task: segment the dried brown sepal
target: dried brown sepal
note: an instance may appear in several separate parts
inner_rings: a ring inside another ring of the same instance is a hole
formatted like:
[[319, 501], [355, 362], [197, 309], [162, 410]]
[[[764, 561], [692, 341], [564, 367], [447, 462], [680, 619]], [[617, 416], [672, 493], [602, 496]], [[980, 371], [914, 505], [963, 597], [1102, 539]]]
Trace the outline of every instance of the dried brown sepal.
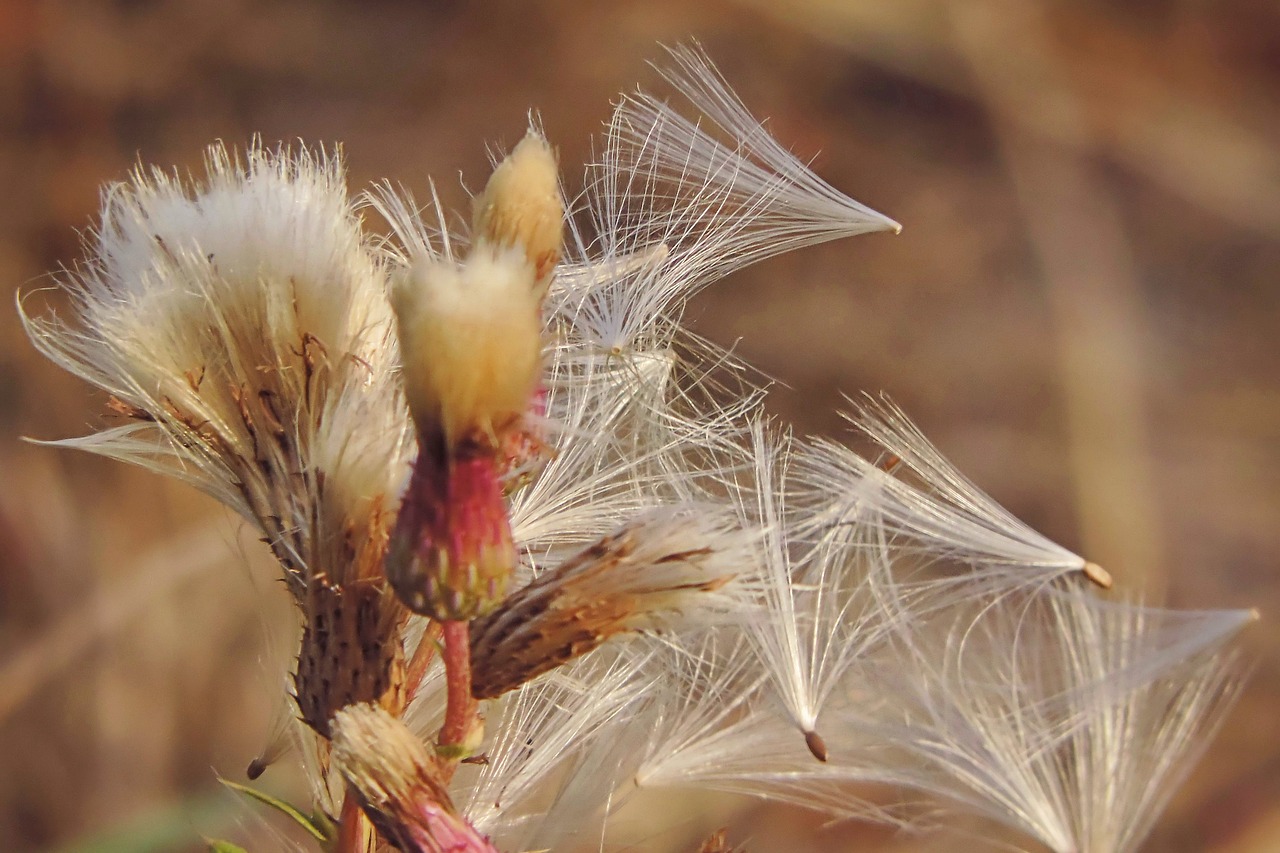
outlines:
[[303, 601], [304, 629], [295, 678], [295, 694], [302, 720], [323, 737], [330, 737], [329, 723], [334, 714], [347, 705], [373, 702], [397, 714], [404, 708], [405, 654], [398, 633], [405, 612], [382, 581], [373, 579], [336, 586], [321, 578], [312, 578]]
[[145, 422], [155, 422], [155, 417], [148, 411], [112, 395], [107, 400], [106, 409], [113, 415], [133, 420]]
[[714, 551], [710, 548], [665, 551], [643, 546], [647, 528], [642, 521], [606, 537], [509, 596], [497, 610], [471, 624], [472, 695], [478, 699], [493, 698], [596, 648], [615, 635], [648, 628], [660, 614], [680, 609], [695, 594], [721, 589], [732, 576], [706, 577], [700, 566]]

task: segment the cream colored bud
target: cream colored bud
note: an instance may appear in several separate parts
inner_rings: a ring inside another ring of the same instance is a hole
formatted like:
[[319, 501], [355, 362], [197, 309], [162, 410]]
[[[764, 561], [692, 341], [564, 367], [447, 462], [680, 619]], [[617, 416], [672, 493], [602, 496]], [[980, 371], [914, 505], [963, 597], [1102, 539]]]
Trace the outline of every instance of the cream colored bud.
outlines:
[[420, 435], [430, 438], [442, 437], [448, 446], [481, 438], [495, 438], [527, 409], [540, 367], [541, 325], [534, 268], [519, 250], [481, 246], [460, 265], [423, 257], [393, 284], [392, 301], [398, 324], [406, 397]]
[[560, 257], [563, 238], [564, 207], [558, 184], [558, 168], [555, 154], [545, 139], [531, 129], [524, 138], [496, 168], [482, 193], [474, 199], [473, 231], [477, 244], [489, 243], [501, 246], [519, 246], [534, 266], [537, 281], [545, 283]]

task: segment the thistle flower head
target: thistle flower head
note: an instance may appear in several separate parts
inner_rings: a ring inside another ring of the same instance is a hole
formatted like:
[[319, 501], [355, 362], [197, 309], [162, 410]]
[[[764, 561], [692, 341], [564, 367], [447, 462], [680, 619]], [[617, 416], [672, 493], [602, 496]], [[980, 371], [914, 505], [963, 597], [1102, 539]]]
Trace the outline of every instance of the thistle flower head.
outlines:
[[104, 193], [102, 217], [84, 266], [63, 281], [72, 299], [72, 316], [23, 317], [34, 342], [51, 358], [111, 394], [110, 411], [127, 423], [89, 439], [64, 442], [177, 475], [233, 507], [260, 528], [296, 582], [314, 570], [339, 575], [348, 563], [322, 551], [343, 545], [348, 518], [369, 514], [372, 496], [384, 493], [404, 476], [407, 436], [391, 372], [396, 358], [384, 269], [370, 253], [343, 184], [341, 161], [305, 153], [251, 149], [241, 162], [216, 145], [208, 152], [206, 182], [189, 184], [162, 173], [137, 171], [129, 184], [114, 185]]
[[501, 601], [517, 561], [501, 483], [513, 440], [518, 444], [525, 435], [523, 416], [536, 401], [542, 346], [540, 302], [560, 251], [563, 210], [559, 197], [554, 158], [543, 138], [531, 132], [497, 168], [475, 206], [475, 244], [462, 262], [419, 251], [393, 282], [392, 302], [400, 338], [404, 384], [419, 443], [419, 457], [401, 508], [387, 562], [387, 575], [403, 601], [414, 611], [443, 620], [466, 620], [490, 611]]
[[333, 711], [350, 701], [398, 702], [399, 630], [405, 612], [382, 588], [382, 556], [391, 520], [388, 507], [405, 475], [410, 438], [393, 372], [396, 354], [383, 265], [371, 254], [344, 186], [341, 163], [336, 158], [252, 148], [241, 162], [216, 145], [207, 156], [207, 180], [189, 185], [163, 173], [138, 171], [129, 184], [112, 186], [104, 196], [102, 218], [86, 265], [64, 283], [72, 298], [72, 318], [24, 319], [37, 347], [111, 395], [110, 410], [127, 422], [97, 435], [61, 442], [179, 476], [226, 503], [255, 525], [280, 561], [304, 616], [304, 641], [295, 683], [304, 720], [323, 734]]
[[434, 757], [420, 740], [405, 725], [382, 709], [368, 705], [353, 705], [338, 712], [333, 721], [333, 755], [340, 772], [383, 837], [405, 853], [496, 853], [496, 849], [457, 813]]

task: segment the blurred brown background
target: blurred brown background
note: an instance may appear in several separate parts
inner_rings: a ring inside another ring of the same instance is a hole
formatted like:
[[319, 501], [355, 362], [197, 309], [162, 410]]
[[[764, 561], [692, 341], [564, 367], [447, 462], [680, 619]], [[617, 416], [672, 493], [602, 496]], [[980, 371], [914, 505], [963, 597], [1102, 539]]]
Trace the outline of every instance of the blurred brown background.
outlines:
[[[47, 271], [80, 257], [76, 230], [91, 223], [101, 182], [121, 178], [136, 161], [195, 169], [208, 141], [287, 140], [344, 144], [354, 188], [387, 176], [423, 193], [431, 175], [454, 205], [486, 176], [486, 144], [516, 142], [530, 107], [540, 110], [572, 186], [614, 92], [657, 80], [643, 61], [661, 57], [658, 45], [697, 36], [758, 116], [834, 185], [905, 224], [903, 235], [863, 237], [774, 260], [723, 282], [695, 302], [696, 328], [786, 382], [770, 405], [805, 431], [839, 432], [840, 392], [888, 391], [961, 468], [1026, 520], [1110, 569], [1126, 585], [1176, 606], [1259, 607], [1263, 617], [1246, 639], [1257, 665], [1244, 699], [1149, 841], [1148, 850], [1280, 850], [1280, 579], [1280, 8], [1271, 0], [1168, 0], [926, 3], [915, 0], [721, 0], [641, 3], [255, 2], [248, 0], [0, 1], [0, 279], [7, 290], [0, 316], [0, 850], [189, 850], [199, 832], [256, 837], [260, 851], [278, 845], [216, 789], [215, 770], [235, 779], [267, 740], [288, 641], [288, 612], [261, 545], [207, 501], [175, 485], [107, 461], [18, 442], [87, 432], [103, 401], [33, 352], [17, 324], [11, 291], [44, 287]], [[803, 811], [786, 809], [740, 816], [730, 837], [754, 850], [782, 849], [819, 822]], [[816, 837], [811, 849], [976, 849], [974, 839], [926, 842], [850, 827]], [[690, 849], [720, 818], [693, 816], [644, 849]], [[296, 791], [288, 771], [273, 769], [264, 780], [273, 791]]]

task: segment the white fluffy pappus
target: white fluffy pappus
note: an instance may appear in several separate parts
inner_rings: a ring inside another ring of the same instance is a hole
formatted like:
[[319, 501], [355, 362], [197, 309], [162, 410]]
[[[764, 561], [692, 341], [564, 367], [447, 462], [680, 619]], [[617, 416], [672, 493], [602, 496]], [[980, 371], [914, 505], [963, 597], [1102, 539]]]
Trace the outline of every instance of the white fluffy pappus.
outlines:
[[341, 573], [327, 548], [341, 545], [348, 528], [361, 529], [376, 496], [393, 494], [407, 471], [408, 421], [392, 371], [397, 358], [383, 264], [371, 253], [346, 189], [341, 160], [321, 154], [252, 148], [239, 159], [217, 145], [208, 152], [204, 182], [186, 182], [160, 172], [137, 170], [129, 183], [112, 185], [104, 194], [101, 224], [88, 242], [86, 262], [60, 282], [73, 301], [70, 317], [22, 315], [33, 342], [51, 359], [112, 395], [111, 409], [130, 423], [59, 444], [118, 458], [186, 480], [231, 507], [260, 528], [296, 581], [313, 565]]
[[957, 470], [891, 402], [869, 402], [847, 418], [878, 445], [883, 455], [871, 461], [832, 441], [818, 438], [802, 458], [800, 478], [812, 496], [814, 525], [866, 522], [883, 525], [896, 550], [916, 550], [938, 560], [950, 560], [985, 572], [1014, 571], [1027, 583], [1039, 583], [1060, 575], [1077, 573], [1104, 587], [1111, 587], [1111, 577], [1105, 570], [1046, 538], [1013, 516]]
[[490, 436], [519, 417], [527, 408], [540, 371], [541, 331], [535, 273], [522, 248], [495, 248], [487, 243], [474, 247], [462, 264], [421, 256], [392, 279], [391, 299], [397, 320], [407, 401], [420, 430], [441, 430], [450, 445], [477, 431]]
[[743, 450], [751, 465], [729, 486], [745, 524], [762, 530], [753, 559], [753, 577], [766, 615], [742, 626], [777, 698], [817, 759], [826, 760], [827, 750], [818, 731], [819, 716], [838, 680], [843, 677], [886, 636], [894, 611], [881, 605], [878, 588], [888, 577], [871, 549], [857, 547], [858, 527], [831, 527], [818, 536], [807, 535], [796, 523], [796, 508], [790, 505], [793, 441], [787, 433], [773, 435], [765, 423], [758, 420], [752, 423], [750, 443]]
[[[893, 744], [906, 753], [885, 768], [899, 783], [1018, 829], [1059, 853], [1130, 850], [1142, 840], [1178, 780], [1209, 740], [1239, 678], [1225, 664], [1228, 643], [1255, 615], [1247, 611], [1180, 612], [1098, 600], [1086, 590], [1061, 581], [1039, 593], [1011, 587], [953, 610], [948, 617], [897, 635], [898, 652], [872, 680], [874, 702], [849, 703], [843, 712], [847, 726]], [[859, 695], [865, 699], [867, 684], [858, 684]]]
[[598, 743], [616, 745], [612, 738], [629, 720], [637, 704], [654, 685], [642, 676], [651, 653], [632, 644], [608, 647], [527, 684], [488, 705], [492, 733], [483, 747], [488, 760], [472, 777], [460, 776], [467, 793], [455, 797], [470, 821], [506, 849], [536, 850], [558, 847], [568, 839], [591, 837], [593, 825], [604, 819], [615, 784], [619, 761], [586, 761]]
[[700, 49], [682, 46], [669, 51], [675, 66], [661, 73], [704, 119], [689, 119], [659, 97], [642, 91], [621, 98], [608, 125], [598, 163], [587, 167], [585, 205], [593, 231], [570, 240], [554, 300], [581, 343], [600, 352], [619, 354], [668, 346], [686, 300], [703, 287], [736, 270], [774, 255], [824, 241], [876, 231], [898, 230], [898, 224], [839, 193], [778, 143], [746, 109]]

